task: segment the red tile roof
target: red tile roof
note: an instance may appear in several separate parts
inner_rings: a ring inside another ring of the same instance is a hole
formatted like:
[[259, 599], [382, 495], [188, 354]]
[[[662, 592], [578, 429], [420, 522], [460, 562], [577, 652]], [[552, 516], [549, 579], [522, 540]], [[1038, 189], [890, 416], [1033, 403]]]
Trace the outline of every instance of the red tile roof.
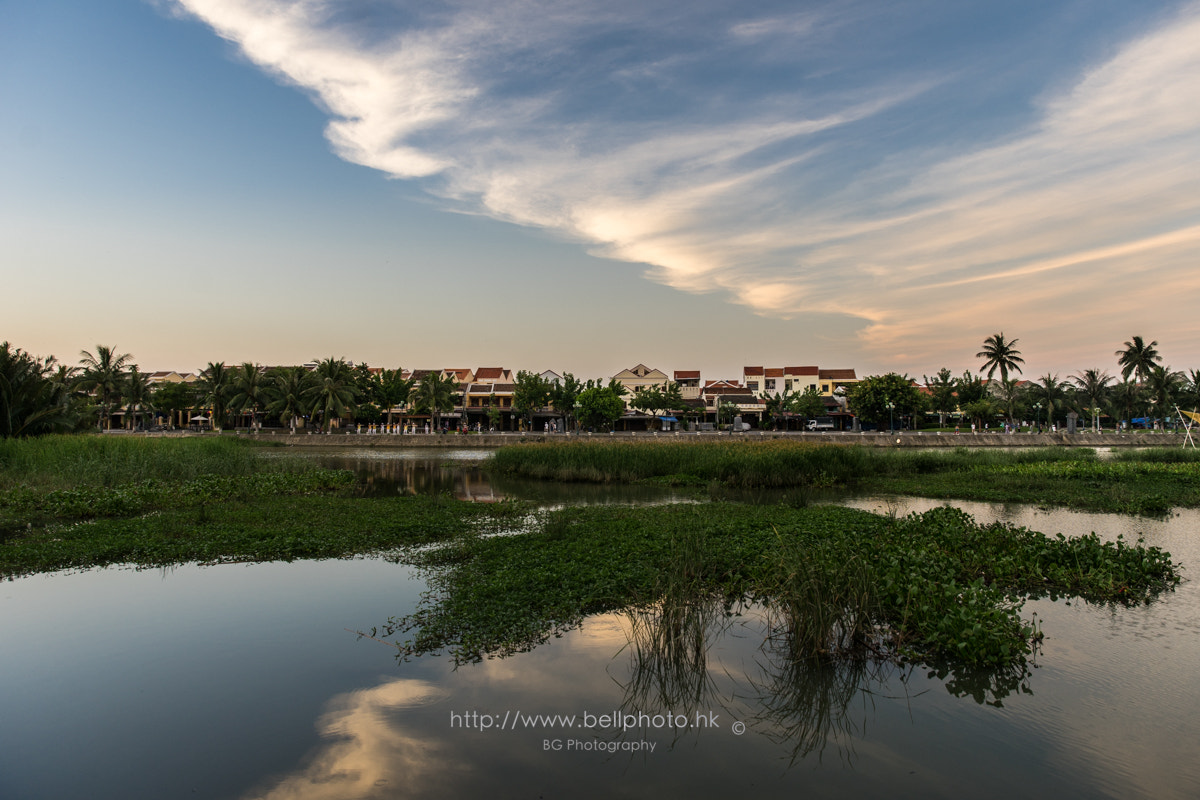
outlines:
[[832, 369], [828, 370], [822, 369], [819, 373], [820, 379], [841, 380], [857, 380], [855, 370], [853, 369]]
[[816, 366], [799, 366], [797, 367], [785, 367], [784, 370], [786, 374], [793, 375], [819, 375], [819, 368]]
[[699, 370], [691, 371], [685, 371], [677, 370], [673, 372], [675, 381], [684, 380], [693, 380], [701, 378], [701, 374]]
[[760, 366], [748, 366], [743, 368], [743, 375], [764, 375], [764, 368]]

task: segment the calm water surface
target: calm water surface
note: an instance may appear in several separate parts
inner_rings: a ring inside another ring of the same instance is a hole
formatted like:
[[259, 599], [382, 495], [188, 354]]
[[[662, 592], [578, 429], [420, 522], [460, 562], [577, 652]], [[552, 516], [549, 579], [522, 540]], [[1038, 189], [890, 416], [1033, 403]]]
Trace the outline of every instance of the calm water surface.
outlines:
[[[1129, 609], [1040, 600], [1026, 605], [1025, 616], [1037, 613], [1047, 639], [1028, 674], [1012, 676], [930, 675], [928, 670], [788, 670], [764, 642], [761, 614], [713, 615], [703, 650], [674, 653], [629, 646], [632, 624], [624, 614], [599, 617], [530, 653], [455, 669], [444, 657], [398, 664], [390, 647], [354, 634], [414, 608], [424, 583], [408, 569], [377, 559], [142, 570], [111, 569], [33, 577], [0, 584], [0, 798], [273, 798], [777, 796], [916, 797], [1194, 797], [1200, 795], [1195, 743], [1200, 737], [1200, 595], [1191, 581], [1153, 606]], [[1188, 510], [1166, 521], [960, 503], [980, 520], [999, 519], [1053, 533], [1143, 536], [1188, 566], [1197, 562], [1200, 513]], [[933, 506], [929, 501], [856, 498], [846, 504], [900, 514]], [[614, 714], [646, 715], [626, 731], [597, 723]], [[688, 729], [665, 727], [667, 713], [688, 719]], [[408, 491], [384, 476], [375, 491]], [[440, 454], [432, 470], [456, 459]], [[527, 715], [560, 716], [527, 723]], [[597, 726], [581, 729], [589, 713]]]

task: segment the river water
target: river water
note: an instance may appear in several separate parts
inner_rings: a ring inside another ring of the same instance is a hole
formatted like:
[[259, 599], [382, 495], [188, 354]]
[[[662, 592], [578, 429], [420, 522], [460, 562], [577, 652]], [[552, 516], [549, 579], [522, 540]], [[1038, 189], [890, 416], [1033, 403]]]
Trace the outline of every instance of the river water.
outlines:
[[[653, 629], [653, 621], [609, 614], [527, 653], [459, 668], [436, 656], [399, 664], [391, 647], [354, 634], [414, 608], [424, 584], [410, 569], [376, 559], [154, 569], [109, 569], [35, 576], [0, 585], [0, 798], [166, 798], [643, 797], [1184, 797], [1200, 797], [1200, 771], [1193, 753], [1200, 736], [1200, 594], [1191, 580], [1149, 607], [1123, 608], [1044, 600], [1027, 603], [1023, 615], [1037, 614], [1046, 641], [1025, 675], [981, 676], [895, 668], [791, 670], [764, 642], [760, 612], [711, 616], [703, 649], [663, 653], [632, 634]], [[369, 492], [444, 491], [483, 500], [518, 495], [549, 502], [670, 502], [686, 495], [591, 488], [574, 497], [568, 489], [488, 482], [466, 454], [415, 454], [341, 453], [370, 480]], [[1052, 533], [1122, 535], [1166, 548], [1188, 569], [1199, 557], [1200, 513], [1191, 509], [1161, 521], [964, 502], [980, 521], [998, 519]], [[928, 500], [842, 497], [847, 505], [900, 514], [933, 506]]]

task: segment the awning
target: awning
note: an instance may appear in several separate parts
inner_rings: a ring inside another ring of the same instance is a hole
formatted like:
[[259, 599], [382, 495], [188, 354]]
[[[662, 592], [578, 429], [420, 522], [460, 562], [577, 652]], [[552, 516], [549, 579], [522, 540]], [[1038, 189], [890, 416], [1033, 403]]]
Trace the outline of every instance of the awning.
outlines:
[[659, 418], [660, 420], [666, 422], [676, 422], [679, 420], [673, 416], [664, 416]]

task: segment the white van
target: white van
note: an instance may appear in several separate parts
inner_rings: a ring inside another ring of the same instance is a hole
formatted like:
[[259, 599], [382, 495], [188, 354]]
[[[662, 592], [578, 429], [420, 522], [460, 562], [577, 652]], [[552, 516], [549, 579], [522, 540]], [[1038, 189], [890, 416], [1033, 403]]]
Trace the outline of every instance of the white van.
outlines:
[[830, 417], [821, 416], [810, 420], [806, 424], [806, 430], [811, 431], [832, 431], [837, 429], [833, 419]]

